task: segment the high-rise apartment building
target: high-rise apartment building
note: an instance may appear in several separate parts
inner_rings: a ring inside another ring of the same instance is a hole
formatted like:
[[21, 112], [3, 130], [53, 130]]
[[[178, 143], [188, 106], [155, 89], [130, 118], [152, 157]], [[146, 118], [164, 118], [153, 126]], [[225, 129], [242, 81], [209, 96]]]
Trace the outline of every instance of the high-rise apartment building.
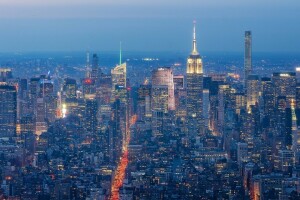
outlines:
[[246, 90], [247, 88], [247, 83], [248, 77], [252, 72], [252, 35], [251, 31], [245, 31], [245, 39], [244, 37], [245, 43], [244, 60], [244, 65], [245, 75], [244, 73], [245, 84]]

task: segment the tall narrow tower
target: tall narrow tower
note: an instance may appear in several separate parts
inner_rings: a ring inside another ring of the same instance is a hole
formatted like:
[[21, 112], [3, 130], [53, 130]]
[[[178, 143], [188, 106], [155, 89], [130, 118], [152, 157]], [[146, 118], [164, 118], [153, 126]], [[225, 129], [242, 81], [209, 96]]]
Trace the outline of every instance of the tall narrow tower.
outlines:
[[192, 51], [190, 55], [187, 60], [187, 72], [186, 76], [187, 90], [187, 121], [188, 133], [189, 137], [193, 138], [198, 135], [203, 133], [204, 129], [203, 112], [203, 69], [201, 56], [198, 52], [196, 45], [196, 32], [195, 23], [194, 21], [193, 40]]
[[91, 77], [94, 81], [98, 81], [101, 76], [102, 73], [100, 68], [99, 65], [99, 59], [97, 54], [93, 54], [92, 61], [92, 66]]
[[252, 72], [252, 35], [251, 31], [245, 31], [245, 46], [244, 59], [244, 63], [245, 77], [245, 88], [247, 91], [247, 81], [248, 77]]
[[90, 55], [89, 51], [87, 51], [86, 56], [86, 78], [90, 78], [91, 76], [90, 61]]

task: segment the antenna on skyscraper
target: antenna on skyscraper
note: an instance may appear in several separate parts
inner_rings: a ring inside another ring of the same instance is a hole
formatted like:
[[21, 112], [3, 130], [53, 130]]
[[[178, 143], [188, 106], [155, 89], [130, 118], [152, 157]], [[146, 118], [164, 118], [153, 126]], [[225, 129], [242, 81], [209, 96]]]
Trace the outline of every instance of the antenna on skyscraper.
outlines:
[[193, 40], [196, 40], [196, 20], [194, 20], [193, 23]]
[[193, 46], [192, 53], [194, 54], [198, 54], [198, 53], [196, 45], [196, 20], [194, 20], [193, 23]]

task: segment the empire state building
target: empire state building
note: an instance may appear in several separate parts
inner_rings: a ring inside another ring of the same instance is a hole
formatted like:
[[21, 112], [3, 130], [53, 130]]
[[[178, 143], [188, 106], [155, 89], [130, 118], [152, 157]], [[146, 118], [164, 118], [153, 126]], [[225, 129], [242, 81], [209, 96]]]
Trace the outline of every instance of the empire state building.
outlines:
[[187, 84], [187, 123], [188, 135], [193, 138], [198, 135], [203, 133], [204, 129], [203, 110], [203, 71], [202, 60], [200, 54], [198, 53], [196, 39], [196, 32], [195, 23], [194, 21], [193, 40], [192, 51], [190, 55], [187, 60], [187, 72], [186, 76]]

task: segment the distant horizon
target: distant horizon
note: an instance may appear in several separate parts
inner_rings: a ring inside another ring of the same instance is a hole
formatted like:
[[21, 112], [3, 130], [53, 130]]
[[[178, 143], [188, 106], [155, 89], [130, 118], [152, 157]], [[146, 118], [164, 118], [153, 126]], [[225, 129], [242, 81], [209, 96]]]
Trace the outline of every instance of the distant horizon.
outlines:
[[[91, 55], [94, 53], [101, 55], [101, 53], [119, 54], [119, 50], [91, 50], [87, 51], [83, 50], [35, 50], [31, 51], [0, 51], [0, 54], [44, 54], [51, 53], [49, 54], [56, 53], [75, 53], [75, 54], [79, 53], [83, 53], [85, 55], [88, 51]], [[178, 50], [159, 50], [153, 51], [149, 50], [149, 51], [129, 50], [122, 50], [122, 53], [172, 53], [170, 54], [175, 53], [175, 54], [180, 53], [189, 55], [190, 51]], [[300, 54], [300, 50], [298, 51], [252, 51], [254, 57], [255, 55], [256, 54]], [[215, 51], [212, 50], [208, 51], [204, 51], [200, 52], [199, 51], [200, 55], [205, 54], [244, 54], [244, 52], [242, 51]]]

